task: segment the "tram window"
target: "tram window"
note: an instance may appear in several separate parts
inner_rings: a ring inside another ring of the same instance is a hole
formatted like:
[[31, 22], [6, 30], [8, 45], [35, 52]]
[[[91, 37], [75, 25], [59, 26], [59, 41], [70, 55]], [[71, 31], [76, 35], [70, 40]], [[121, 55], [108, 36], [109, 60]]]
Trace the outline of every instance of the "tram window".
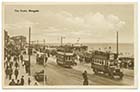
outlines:
[[66, 56], [66, 60], [69, 60], [68, 56], [67, 58]]
[[69, 55], [69, 60], [71, 60], [71, 57]]
[[100, 60], [98, 58], [98, 62], [100, 65]]
[[100, 59], [97, 59], [97, 64], [100, 64]]
[[99, 58], [99, 62], [101, 65], [101, 60]]
[[70, 56], [68, 56], [68, 60], [70, 60]]
[[103, 65], [105, 65], [105, 60], [103, 60]]
[[95, 59], [95, 63], [97, 63], [97, 59]]
[[101, 64], [103, 64], [102, 60], [101, 59]]
[[102, 61], [102, 66], [103, 64], [103, 59]]
[[71, 59], [69, 55], [68, 57], [67, 55], [66, 60], [70, 60]]

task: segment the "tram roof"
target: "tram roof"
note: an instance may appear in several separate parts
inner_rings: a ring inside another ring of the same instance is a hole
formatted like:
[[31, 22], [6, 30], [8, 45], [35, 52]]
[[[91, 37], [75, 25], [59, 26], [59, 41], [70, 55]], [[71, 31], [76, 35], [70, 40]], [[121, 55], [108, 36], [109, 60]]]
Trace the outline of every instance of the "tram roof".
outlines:
[[63, 55], [71, 56], [75, 54], [74, 53], [66, 52], [57, 52], [58, 54]]

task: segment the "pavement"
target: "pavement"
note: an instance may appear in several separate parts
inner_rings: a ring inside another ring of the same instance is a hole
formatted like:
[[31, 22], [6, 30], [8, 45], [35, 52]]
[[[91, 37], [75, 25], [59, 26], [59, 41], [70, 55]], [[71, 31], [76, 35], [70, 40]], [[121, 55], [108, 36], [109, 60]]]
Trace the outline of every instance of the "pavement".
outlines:
[[[30, 78], [31, 82], [30, 86], [31, 85], [34, 86], [36, 82], [39, 86], [40, 85], [34, 78], [33, 76], [30, 76], [26, 73], [24, 65], [23, 67], [21, 61], [18, 62], [19, 65], [18, 70], [19, 70], [19, 74], [17, 79], [15, 79], [14, 73], [12, 76], [12, 79], [14, 79], [16, 83], [18, 79], [19, 81], [23, 75], [24, 77], [24, 83], [25, 81], [24, 86], [28, 86], [28, 78]], [[6, 86], [9, 85], [9, 84], [11, 80], [7, 79], [5, 79], [4, 83]], [[14, 64], [16, 63], [14, 63], [12, 68], [14, 72], [15, 69]], [[27, 54], [26, 56], [25, 54], [24, 59], [28, 57], [27, 56]], [[32, 57], [31, 58], [32, 60]], [[26, 59], [26, 60], [27, 60], [28, 59]]]

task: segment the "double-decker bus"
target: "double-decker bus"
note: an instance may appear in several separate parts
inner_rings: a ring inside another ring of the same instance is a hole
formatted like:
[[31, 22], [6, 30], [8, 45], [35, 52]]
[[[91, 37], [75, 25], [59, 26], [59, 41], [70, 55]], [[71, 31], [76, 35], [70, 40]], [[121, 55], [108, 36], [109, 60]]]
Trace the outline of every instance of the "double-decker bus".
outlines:
[[91, 68], [92, 68], [95, 74], [99, 74], [98, 73], [106, 75], [106, 74], [112, 78], [120, 77], [118, 78], [122, 79], [123, 77], [123, 73], [120, 68], [119, 65], [117, 58], [117, 54], [113, 53], [98, 51], [94, 51], [92, 54]]
[[75, 58], [75, 56], [73, 52], [70, 48], [71, 47], [65, 46], [63, 47], [61, 47], [57, 49], [57, 56], [56, 54], [57, 60], [56, 61], [58, 65], [61, 65], [65, 67], [69, 67], [70, 69], [71, 66], [76, 64], [74, 60]]

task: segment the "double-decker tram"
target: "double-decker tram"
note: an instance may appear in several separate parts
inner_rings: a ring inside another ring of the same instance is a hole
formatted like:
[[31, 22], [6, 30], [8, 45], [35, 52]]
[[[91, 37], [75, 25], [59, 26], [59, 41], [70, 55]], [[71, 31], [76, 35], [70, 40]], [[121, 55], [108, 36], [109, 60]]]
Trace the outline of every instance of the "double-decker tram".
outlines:
[[123, 77], [123, 71], [122, 73], [120, 66], [119, 68], [119, 64], [117, 58], [117, 54], [113, 53], [98, 51], [94, 51], [92, 54], [91, 68], [92, 68], [95, 74], [100, 74], [98, 73], [110, 76], [111, 78], [115, 78], [118, 77], [120, 79], [124, 78]]
[[76, 64], [74, 60], [75, 56], [73, 52], [70, 47], [66, 46], [62, 46], [64, 47], [59, 47], [57, 50], [57, 56], [56, 54], [57, 60], [56, 61], [58, 65], [61, 65], [65, 67], [71, 68], [71, 66]]

